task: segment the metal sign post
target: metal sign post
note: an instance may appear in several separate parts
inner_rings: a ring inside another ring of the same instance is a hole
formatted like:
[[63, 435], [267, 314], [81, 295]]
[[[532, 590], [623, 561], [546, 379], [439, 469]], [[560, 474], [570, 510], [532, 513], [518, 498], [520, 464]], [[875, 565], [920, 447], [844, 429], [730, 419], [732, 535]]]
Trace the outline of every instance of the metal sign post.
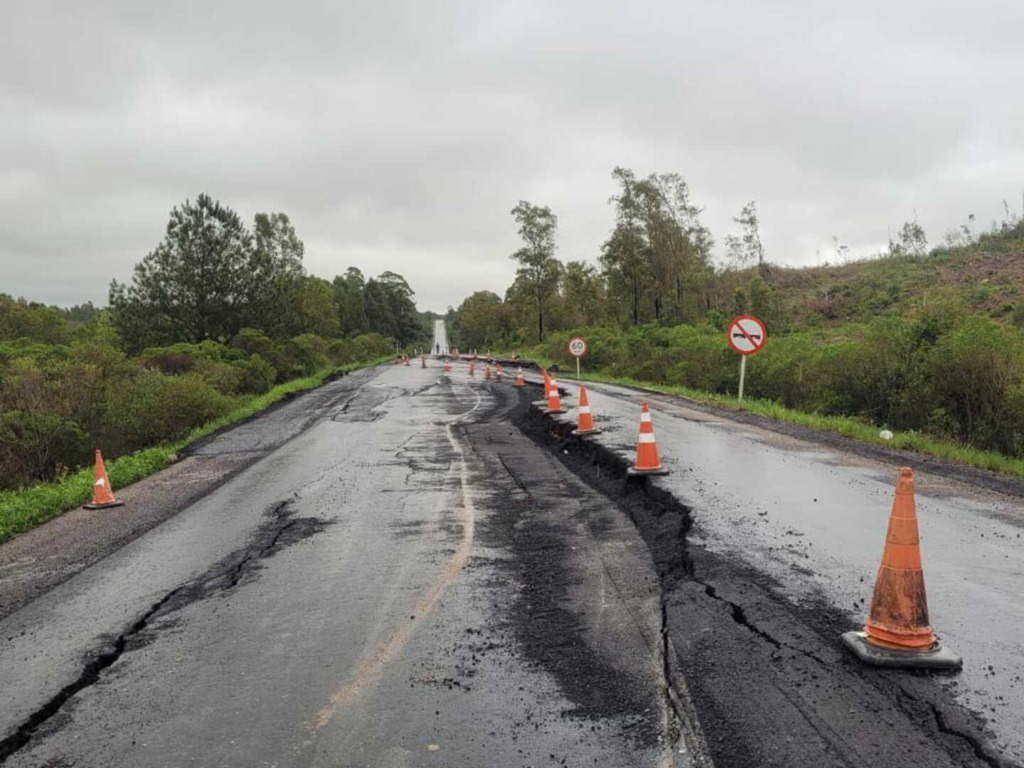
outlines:
[[574, 337], [568, 342], [567, 347], [568, 351], [576, 360], [576, 380], [580, 381], [580, 358], [587, 352], [587, 342], [581, 337]]
[[738, 401], [742, 401], [744, 393], [746, 360], [747, 356], [754, 354], [762, 349], [768, 336], [765, 324], [757, 318], [749, 315], [742, 315], [732, 320], [727, 328], [727, 341], [732, 349], [741, 356], [738, 396]]

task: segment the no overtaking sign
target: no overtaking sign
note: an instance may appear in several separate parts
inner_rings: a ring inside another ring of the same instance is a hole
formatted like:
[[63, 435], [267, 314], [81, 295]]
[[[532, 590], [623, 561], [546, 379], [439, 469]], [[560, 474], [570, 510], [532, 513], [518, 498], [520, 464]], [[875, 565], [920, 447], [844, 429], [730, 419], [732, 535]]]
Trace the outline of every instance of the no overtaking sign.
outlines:
[[727, 331], [727, 341], [734, 351], [741, 355], [749, 355], [761, 350], [767, 338], [767, 329], [763, 322], [755, 317], [747, 315], [736, 317], [729, 325]]
[[727, 328], [727, 340], [729, 345], [737, 354], [741, 355], [741, 360], [738, 393], [738, 400], [742, 401], [743, 397], [745, 378], [746, 357], [760, 351], [763, 347], [767, 339], [767, 330], [765, 324], [757, 318], [749, 315], [741, 315], [732, 320]]

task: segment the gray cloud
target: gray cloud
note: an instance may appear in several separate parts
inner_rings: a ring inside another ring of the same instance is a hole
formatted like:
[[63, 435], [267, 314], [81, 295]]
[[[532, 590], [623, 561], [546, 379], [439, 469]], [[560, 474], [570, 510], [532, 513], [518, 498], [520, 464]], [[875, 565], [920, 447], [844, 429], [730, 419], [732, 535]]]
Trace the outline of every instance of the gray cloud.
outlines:
[[267, 4], [262, 2], [14, 2], [0, 37], [0, 291], [55, 303], [104, 302], [108, 280], [129, 277], [131, 266], [160, 240], [170, 207], [205, 190], [250, 217], [257, 211], [287, 211], [306, 241], [309, 271], [329, 277], [352, 264], [371, 274], [390, 268], [407, 276], [424, 308], [443, 309], [481, 286], [501, 292], [511, 280], [515, 233], [508, 211], [520, 197], [551, 205], [561, 218], [560, 257], [594, 259], [610, 227], [611, 168], [620, 163], [642, 173], [673, 170], [683, 173], [719, 242], [744, 201], [757, 199], [770, 259], [798, 265], [829, 256], [833, 234], [863, 255], [885, 242], [887, 228], [917, 215], [933, 241], [972, 212], [984, 223], [1001, 214], [1003, 197], [1019, 208], [1024, 172], [1024, 54], [1018, 43], [1024, 5], [992, 0], [940, 7], [934, 2], [831, 4], [798, 0], [787, 2], [376, 2]]

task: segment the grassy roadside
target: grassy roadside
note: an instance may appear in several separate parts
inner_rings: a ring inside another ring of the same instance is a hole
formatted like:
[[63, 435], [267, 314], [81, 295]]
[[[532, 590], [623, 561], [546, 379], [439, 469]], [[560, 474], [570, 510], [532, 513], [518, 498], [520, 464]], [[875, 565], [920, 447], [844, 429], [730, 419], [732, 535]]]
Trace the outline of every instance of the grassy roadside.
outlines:
[[[175, 460], [178, 452], [187, 445], [224, 427], [242, 420], [263, 410], [292, 393], [313, 389], [323, 384], [326, 378], [333, 374], [376, 365], [391, 358], [388, 356], [374, 361], [324, 369], [310, 376], [291, 380], [253, 398], [224, 416], [195, 428], [179, 440], [143, 449], [105, 462], [112, 487], [119, 490], [162, 469]], [[91, 499], [93, 484], [93, 467], [85, 467], [57, 481], [42, 483], [17, 491], [0, 491], [0, 543], [5, 541], [71, 509], [77, 508]]]
[[[982, 450], [948, 441], [917, 431], [894, 432], [892, 439], [886, 440], [879, 436], [880, 428], [863, 420], [852, 417], [820, 415], [787, 408], [773, 401], [746, 399], [740, 403], [733, 397], [671, 385], [667, 385], [583, 371], [582, 380], [620, 385], [683, 397], [696, 402], [728, 410], [749, 412], [782, 422], [794, 424], [820, 431], [834, 433], [862, 442], [875, 444], [955, 461], [972, 467], [1024, 477], [1024, 460], [1015, 458], [993, 451]], [[575, 380], [575, 371], [567, 368], [561, 372], [565, 381]], [[534, 361], [546, 366], [555, 361], [532, 357]]]

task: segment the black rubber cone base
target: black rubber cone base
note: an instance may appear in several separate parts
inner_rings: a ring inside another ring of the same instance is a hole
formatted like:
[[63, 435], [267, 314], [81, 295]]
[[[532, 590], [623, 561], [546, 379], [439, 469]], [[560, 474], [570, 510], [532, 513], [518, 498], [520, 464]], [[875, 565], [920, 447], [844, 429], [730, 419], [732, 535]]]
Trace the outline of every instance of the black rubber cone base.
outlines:
[[655, 476], [669, 475], [669, 470], [663, 468], [655, 469], [638, 469], [634, 467], [627, 468], [627, 476], [630, 477]]
[[868, 642], [866, 632], [851, 631], [843, 634], [842, 639], [845, 645], [863, 662], [870, 665], [882, 667], [920, 669], [960, 669], [963, 659], [938, 643], [929, 651], [903, 651], [879, 647]]
[[87, 509], [102, 509], [122, 506], [126, 503], [116, 499], [112, 502], [96, 504], [98, 503], [89, 502], [82, 506]]
[[543, 413], [550, 414], [562, 414], [568, 412], [564, 409], [555, 409], [553, 410], [549, 408], [545, 408]]
[[600, 434], [602, 430], [598, 429], [587, 430], [583, 430], [575, 429], [571, 434], [575, 436], [584, 436]]

